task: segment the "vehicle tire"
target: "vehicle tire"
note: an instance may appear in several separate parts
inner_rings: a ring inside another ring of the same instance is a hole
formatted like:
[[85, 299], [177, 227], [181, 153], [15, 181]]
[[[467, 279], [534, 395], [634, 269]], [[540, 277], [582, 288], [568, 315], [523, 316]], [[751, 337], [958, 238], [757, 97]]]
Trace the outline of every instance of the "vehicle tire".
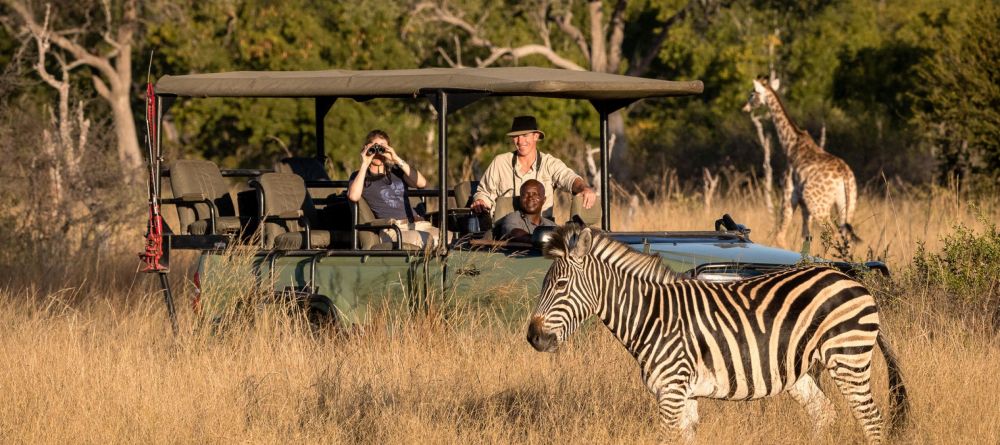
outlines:
[[331, 299], [323, 295], [317, 294], [310, 294], [302, 302], [303, 307], [310, 331], [314, 334], [319, 334], [325, 331], [331, 331], [336, 329], [337, 325], [337, 320], [336, 309]]

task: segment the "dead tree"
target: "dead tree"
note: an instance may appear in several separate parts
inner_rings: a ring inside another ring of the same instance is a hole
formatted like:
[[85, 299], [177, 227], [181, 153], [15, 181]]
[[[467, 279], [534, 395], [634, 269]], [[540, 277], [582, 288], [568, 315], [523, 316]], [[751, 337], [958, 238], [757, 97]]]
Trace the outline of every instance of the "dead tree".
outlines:
[[761, 121], [761, 117], [751, 113], [751, 119], [756, 129], [758, 140], [762, 146], [764, 157], [763, 161], [764, 185], [764, 192], [765, 204], [769, 215], [774, 216], [774, 205], [772, 200], [773, 188], [772, 190], [773, 176], [773, 169], [771, 164], [772, 140], [769, 135], [765, 132]]
[[[485, 23], [491, 11], [466, 11], [445, 0], [416, 0], [410, 8], [410, 20], [403, 30], [404, 39], [411, 27], [422, 24], [443, 25], [460, 31], [453, 39], [454, 50], [451, 56], [445, 48], [436, 47], [436, 51], [451, 67], [489, 67], [503, 60], [516, 60], [533, 55], [541, 56], [554, 66], [569, 70], [622, 73], [624, 62], [630, 64], [623, 69], [626, 74], [640, 76], [647, 73], [674, 26], [680, 24], [696, 10], [710, 17], [722, 6], [728, 5], [727, 1], [691, 0], [650, 30], [650, 38], [644, 40], [635, 58], [623, 59], [628, 0], [613, 1], [608, 12], [604, 0], [586, 0], [586, 18], [581, 20], [574, 16], [578, 0], [539, 0], [524, 3], [522, 7], [536, 34], [534, 42], [512, 45], [508, 29], [487, 29]], [[623, 111], [609, 115], [609, 131], [617, 137], [618, 145], [611, 160], [621, 177], [629, 177], [628, 167], [629, 151], [625, 138]], [[552, 43], [555, 33], [571, 42], [576, 51], [571, 54], [561, 54]], [[462, 42], [467, 48], [471, 47], [481, 50], [469, 66], [463, 58]], [[511, 7], [505, 3], [497, 3], [506, 9]]]
[[714, 196], [715, 196], [720, 180], [720, 176], [717, 174], [713, 175], [711, 171], [707, 168], [703, 168], [703, 196], [705, 213], [711, 214], [711, 210]]
[[[595, 159], [595, 155], [599, 153], [600, 149], [589, 145], [587, 145], [585, 151], [585, 159], [588, 175], [590, 178], [590, 184], [597, 194], [600, 195], [602, 178], [600, 170]], [[612, 134], [609, 139], [609, 151], [610, 149], [609, 158], [613, 152], [613, 148], [615, 144], [616, 135]]]
[[[72, 13], [47, 4], [42, 12], [34, 10], [30, 2], [23, 0], [1, 0], [12, 11], [2, 22], [25, 42], [37, 46], [38, 52], [35, 70], [44, 81], [59, 92], [58, 116], [60, 137], [65, 137], [65, 128], [73, 119], [68, 110], [68, 99], [71, 87], [70, 74], [78, 67], [90, 67], [88, 74], [96, 92], [110, 107], [116, 132], [118, 157], [124, 172], [139, 172], [143, 162], [130, 102], [132, 75], [132, 49], [139, 24], [136, 0], [124, 0], [119, 18], [112, 11], [111, 0], [102, 0], [100, 4], [103, 18], [93, 21], [89, 16], [79, 19], [68, 19]], [[49, 55], [57, 63], [60, 72], [56, 76], [47, 71]], [[57, 29], [53, 24], [58, 22], [62, 25]]]

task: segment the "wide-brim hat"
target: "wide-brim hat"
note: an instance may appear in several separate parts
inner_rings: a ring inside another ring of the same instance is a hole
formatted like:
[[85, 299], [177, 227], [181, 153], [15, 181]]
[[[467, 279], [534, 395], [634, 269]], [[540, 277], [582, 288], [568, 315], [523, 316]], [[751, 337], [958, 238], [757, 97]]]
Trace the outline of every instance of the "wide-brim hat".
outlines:
[[539, 128], [536, 120], [534, 116], [518, 116], [513, 119], [510, 132], [506, 133], [508, 137], [512, 137], [535, 132], [540, 133], [539, 140], [544, 140], [545, 134]]

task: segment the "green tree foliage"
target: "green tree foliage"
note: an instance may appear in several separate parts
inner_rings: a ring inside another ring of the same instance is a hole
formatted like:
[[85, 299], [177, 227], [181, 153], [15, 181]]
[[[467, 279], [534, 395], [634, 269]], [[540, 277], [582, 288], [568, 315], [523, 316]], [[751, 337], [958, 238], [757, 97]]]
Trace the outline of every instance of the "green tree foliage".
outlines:
[[[150, 31], [149, 46], [157, 51], [154, 61], [154, 72], [162, 74], [248, 70], [387, 69], [416, 67], [417, 60], [397, 37], [402, 13], [393, 3], [374, 1], [329, 4], [305, 1], [278, 3], [265, 0], [250, 0], [238, 2], [191, 2], [180, 5], [164, 5], [162, 21]], [[260, 167], [288, 153], [310, 157], [315, 153], [314, 104], [311, 100], [272, 99], [201, 99], [180, 102], [170, 111], [181, 136], [169, 149], [173, 156], [204, 156], [228, 166]], [[392, 135], [394, 145], [404, 153], [424, 153], [423, 133], [428, 119], [413, 119], [407, 115], [425, 111], [418, 102], [377, 101], [361, 104], [343, 98], [336, 103], [326, 119], [326, 148], [335, 170], [345, 173], [356, 167], [358, 150], [366, 133], [373, 128], [383, 128]]]
[[[750, 79], [773, 69], [782, 82], [781, 96], [794, 120], [817, 139], [825, 128], [828, 150], [845, 158], [863, 183], [881, 178], [881, 173], [917, 183], [933, 180], [938, 162], [950, 173], [961, 170], [994, 178], [1000, 162], [998, 142], [997, 7], [991, 0], [809, 0], [745, 0], [723, 1], [643, 0], [607, 1], [602, 4], [605, 15], [624, 4], [625, 25], [621, 60], [613, 71], [664, 79], [701, 79], [706, 91], [699, 97], [642, 101], [630, 107], [627, 127], [638, 179], [662, 177], [663, 169], [675, 168], [682, 178], [695, 179], [703, 168], [759, 169], [761, 155], [749, 117], [739, 111], [750, 89]], [[144, 34], [135, 55], [135, 80], [145, 79], [147, 56], [154, 50], [152, 75], [239, 70], [378, 69], [474, 65], [492, 55], [488, 46], [474, 44], [469, 31], [414, 18], [412, 2], [328, 2], [248, 0], [200, 1], [144, 3]], [[179, 101], [171, 111], [166, 146], [168, 158], [205, 157], [231, 167], [263, 167], [287, 153], [311, 155], [315, 146], [314, 105], [310, 100], [261, 99], [257, 100], [200, 99]], [[548, 135], [542, 150], [560, 155], [579, 170], [583, 168], [584, 146], [597, 144], [596, 114], [588, 103], [537, 99], [485, 99], [455, 113], [450, 121], [452, 179], [478, 174], [493, 155], [509, 148], [504, 134], [513, 115], [536, 113]], [[389, 131], [397, 148], [432, 177], [436, 169], [435, 114], [426, 100], [377, 100], [361, 103], [342, 98], [326, 117], [326, 147], [336, 176], [356, 168], [360, 140], [373, 127]], [[497, 46], [515, 46], [542, 41], [546, 22], [548, 45], [568, 61], [586, 67], [590, 59], [578, 40], [559, 29], [555, 17], [571, 17], [571, 23], [586, 34], [589, 1], [531, 0], [511, 3], [480, 0], [451, 0], [447, 4]], [[552, 66], [551, 61], [538, 54], [500, 59], [499, 65]], [[0, 63], [12, 60], [19, 46], [14, 36], [0, 33]], [[5, 82], [19, 94], [39, 94], [37, 88], [23, 82]], [[682, 9], [686, 11], [657, 44], [664, 23]], [[643, 63], [650, 48], [658, 48], [647, 65]], [[89, 85], [80, 83], [81, 93], [93, 95]], [[776, 156], [776, 168], [781, 171], [784, 159]]]
[[939, 151], [944, 162], [942, 166], [946, 175], [964, 175], [969, 168], [984, 173], [987, 179], [995, 184], [1000, 174], [1000, 6], [988, 1], [966, 18], [952, 14], [943, 14], [934, 21], [941, 26], [941, 33], [931, 42], [936, 51], [918, 70], [919, 88], [916, 92], [917, 110], [915, 121]]
[[[847, 0], [800, 2], [768, 1], [737, 1], [722, 11], [707, 25], [692, 23], [675, 30], [661, 51], [655, 75], [673, 78], [696, 78], [705, 81], [705, 94], [685, 101], [645, 102], [630, 115], [641, 123], [632, 126], [633, 136], [652, 165], [677, 169], [682, 176], [695, 177], [705, 165], [711, 168], [730, 164], [743, 171], [758, 166], [762, 158], [748, 117], [739, 111], [750, 90], [750, 79], [773, 70], [782, 81], [780, 94], [793, 120], [819, 140], [823, 127], [827, 133], [826, 149], [848, 160], [861, 182], [880, 181], [882, 173], [916, 183], [934, 180], [935, 156], [911, 122], [923, 83], [917, 74], [924, 62], [939, 50], [932, 42], [943, 28], [954, 29], [959, 24], [934, 19], [942, 14], [961, 15], [986, 3], [951, 0], [883, 1]], [[782, 156], [776, 157], [779, 171], [785, 163]]]

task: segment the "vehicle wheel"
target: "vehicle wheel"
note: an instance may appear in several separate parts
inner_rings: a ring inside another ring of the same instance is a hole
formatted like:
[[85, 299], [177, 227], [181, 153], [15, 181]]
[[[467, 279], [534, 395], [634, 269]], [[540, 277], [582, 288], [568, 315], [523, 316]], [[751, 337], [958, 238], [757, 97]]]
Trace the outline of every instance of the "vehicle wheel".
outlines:
[[338, 323], [337, 322], [336, 310], [331, 299], [325, 296], [317, 294], [311, 294], [303, 302], [303, 307], [310, 330], [314, 334], [319, 334], [323, 332], [336, 329]]

